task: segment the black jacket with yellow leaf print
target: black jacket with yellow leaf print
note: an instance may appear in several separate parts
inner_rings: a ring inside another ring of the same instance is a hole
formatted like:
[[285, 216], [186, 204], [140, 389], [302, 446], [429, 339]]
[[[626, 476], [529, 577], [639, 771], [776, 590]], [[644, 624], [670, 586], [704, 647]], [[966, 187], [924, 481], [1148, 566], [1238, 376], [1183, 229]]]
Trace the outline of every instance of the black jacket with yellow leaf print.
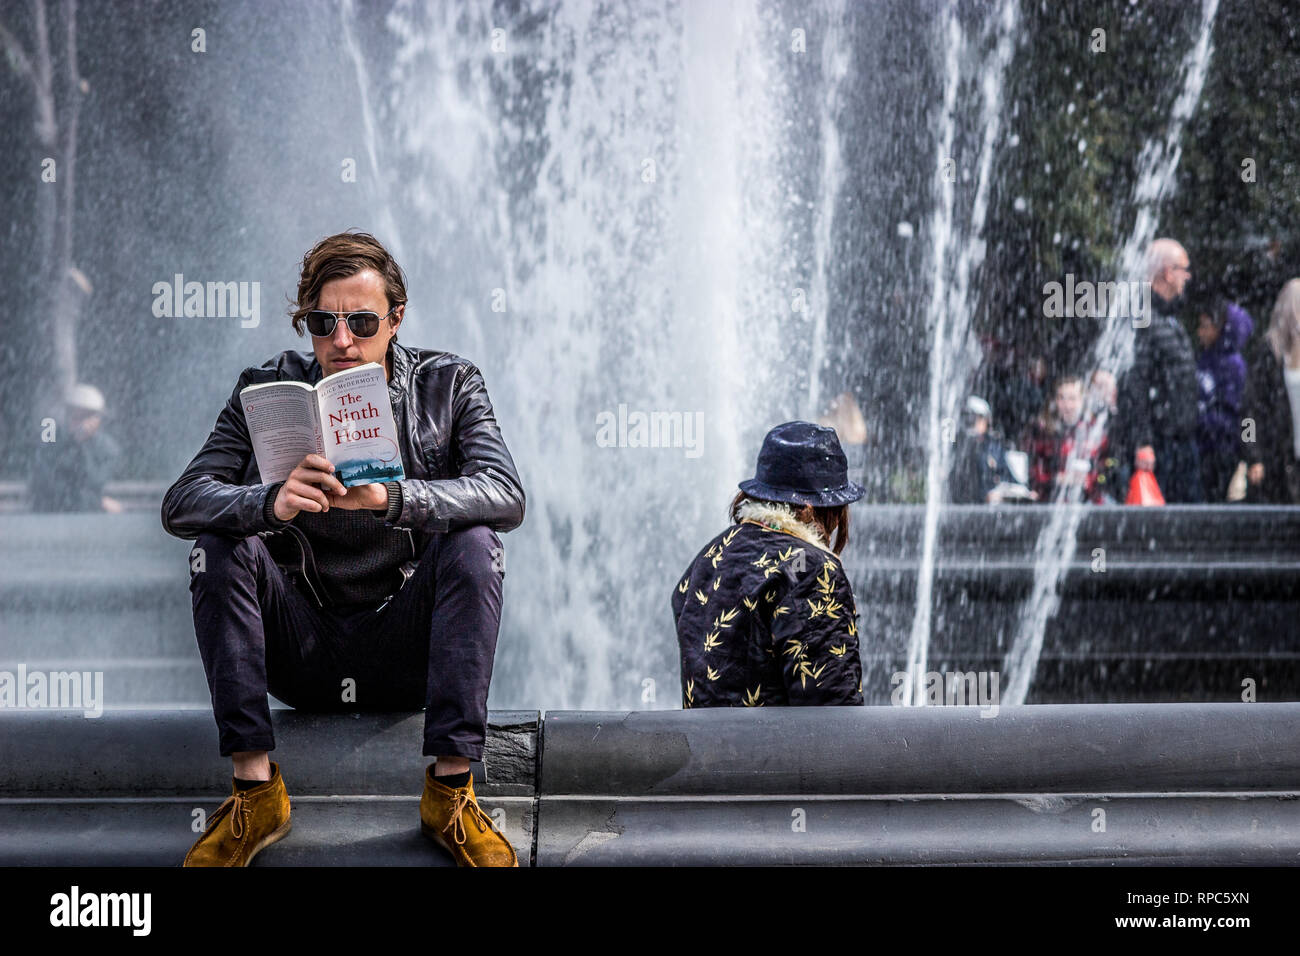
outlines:
[[672, 604], [680, 650], [683, 707], [790, 705], [863, 705], [856, 608], [850, 584], [837, 556], [819, 544], [819, 531], [796, 521], [790, 511], [762, 502], [746, 501], [741, 504], [741, 521], [717, 536], [695, 559], [673, 591]]

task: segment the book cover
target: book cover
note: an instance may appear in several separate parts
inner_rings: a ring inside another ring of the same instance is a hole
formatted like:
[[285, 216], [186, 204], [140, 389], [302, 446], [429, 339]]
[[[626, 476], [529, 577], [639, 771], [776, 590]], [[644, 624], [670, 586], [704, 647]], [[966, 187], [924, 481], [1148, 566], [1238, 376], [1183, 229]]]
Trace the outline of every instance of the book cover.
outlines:
[[335, 466], [335, 475], [345, 487], [404, 479], [404, 469], [386, 381], [381, 365], [369, 363], [328, 376], [314, 386], [296, 380], [247, 386], [240, 394], [262, 483], [283, 482], [308, 453], [321, 454]]
[[321, 380], [315, 388], [319, 411], [325, 457], [336, 466], [335, 475], [345, 487], [404, 479], [404, 471], [383, 368], [374, 362], [348, 369]]

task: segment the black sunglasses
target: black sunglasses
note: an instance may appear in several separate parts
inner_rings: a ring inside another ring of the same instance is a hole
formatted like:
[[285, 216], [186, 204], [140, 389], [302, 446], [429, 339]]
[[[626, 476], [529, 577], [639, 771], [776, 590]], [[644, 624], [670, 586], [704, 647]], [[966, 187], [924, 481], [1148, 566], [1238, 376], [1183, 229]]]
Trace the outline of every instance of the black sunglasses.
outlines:
[[314, 310], [307, 313], [306, 322], [308, 330], [313, 336], [326, 337], [332, 335], [340, 316], [344, 318], [352, 335], [361, 338], [369, 338], [377, 334], [380, 322], [392, 314], [395, 308], [381, 317], [373, 311], [360, 311], [338, 314], [322, 310]]

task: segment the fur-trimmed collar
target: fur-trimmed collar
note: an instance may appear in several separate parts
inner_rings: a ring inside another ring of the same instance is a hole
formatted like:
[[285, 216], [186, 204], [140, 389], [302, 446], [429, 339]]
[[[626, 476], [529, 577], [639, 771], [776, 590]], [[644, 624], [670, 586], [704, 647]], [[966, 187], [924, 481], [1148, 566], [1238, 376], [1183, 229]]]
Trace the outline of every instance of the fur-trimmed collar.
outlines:
[[829, 553], [833, 554], [819, 524], [800, 522], [796, 517], [792, 508], [785, 504], [747, 499], [739, 505], [737, 512], [740, 521], [751, 520], [767, 527], [772, 527], [800, 538]]

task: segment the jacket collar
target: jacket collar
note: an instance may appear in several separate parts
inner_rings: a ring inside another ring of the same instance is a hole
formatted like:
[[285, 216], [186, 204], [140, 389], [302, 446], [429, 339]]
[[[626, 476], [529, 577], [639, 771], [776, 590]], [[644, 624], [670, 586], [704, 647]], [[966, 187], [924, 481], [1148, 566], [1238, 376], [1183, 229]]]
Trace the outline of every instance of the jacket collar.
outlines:
[[790, 507], [779, 503], [747, 499], [740, 504], [737, 511], [738, 516], [741, 521], [749, 520], [795, 536], [827, 552], [833, 554], [818, 525], [799, 521]]
[[388, 354], [390, 369], [389, 389], [390, 399], [395, 408], [403, 399], [410, 372], [414, 365], [413, 353], [399, 342], [391, 341]]
[[315, 385], [323, 378], [322, 369], [313, 352], [294, 352], [288, 354], [292, 357], [300, 357], [306, 362], [301, 373], [302, 381], [310, 385]]

